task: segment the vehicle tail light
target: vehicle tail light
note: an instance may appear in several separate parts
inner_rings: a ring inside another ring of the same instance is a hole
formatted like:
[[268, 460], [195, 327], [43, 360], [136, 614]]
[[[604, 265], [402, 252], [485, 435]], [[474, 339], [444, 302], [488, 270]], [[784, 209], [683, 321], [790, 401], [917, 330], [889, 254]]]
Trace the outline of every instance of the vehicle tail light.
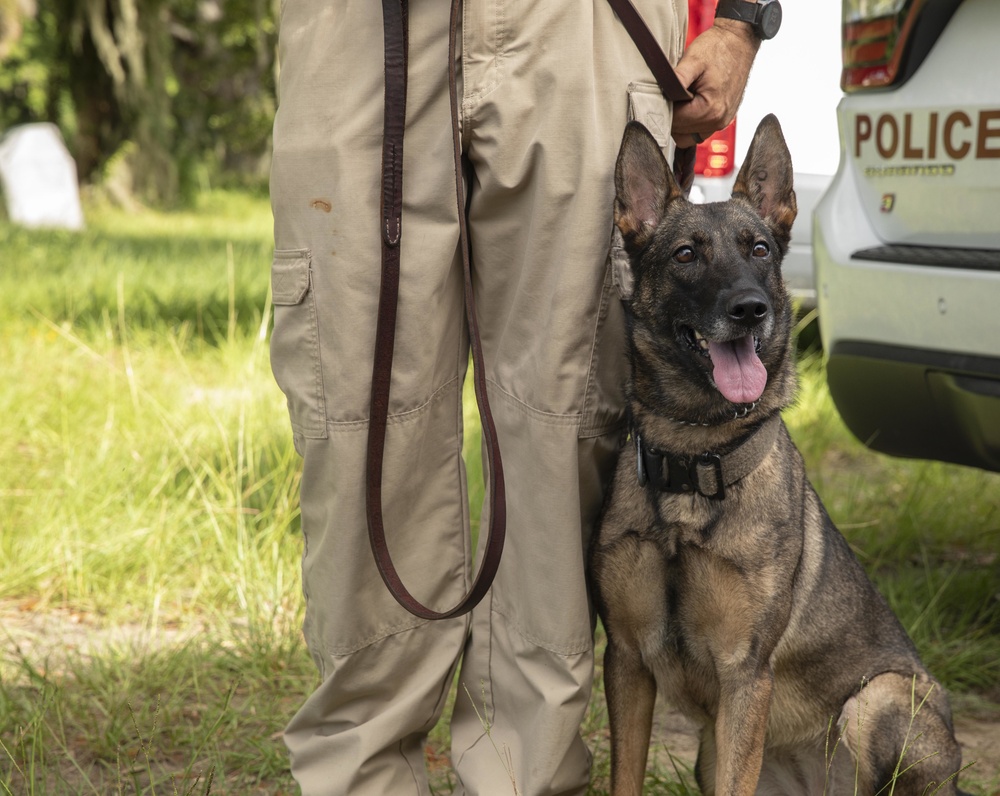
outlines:
[[841, 86], [846, 93], [892, 85], [897, 80], [903, 55], [916, 20], [927, 0], [843, 0], [843, 66]]
[[[734, 119], [727, 127], [714, 133], [697, 147], [694, 174], [709, 177], [725, 176], [735, 169], [736, 120]], [[689, 18], [686, 44], [690, 44], [697, 35], [713, 25], [717, 0], [688, 0], [689, 8]]]
[[735, 120], [724, 129], [716, 132], [698, 146], [696, 151], [695, 174], [711, 177], [725, 176], [734, 170], [735, 162], [735, 130], [736, 124]]

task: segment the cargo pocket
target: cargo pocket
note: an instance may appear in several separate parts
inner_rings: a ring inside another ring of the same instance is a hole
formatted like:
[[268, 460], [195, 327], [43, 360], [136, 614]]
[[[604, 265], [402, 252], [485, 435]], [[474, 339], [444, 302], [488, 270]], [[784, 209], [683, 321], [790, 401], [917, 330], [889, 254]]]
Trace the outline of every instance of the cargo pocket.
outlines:
[[286, 396], [293, 432], [309, 438], [327, 438], [326, 416], [316, 303], [312, 285], [311, 256], [307, 250], [275, 250], [271, 271], [272, 300], [274, 307], [274, 320], [270, 346], [272, 372], [279, 387]]
[[629, 121], [637, 121], [643, 124], [653, 136], [669, 161], [672, 157], [674, 146], [671, 135], [672, 119], [672, 108], [663, 95], [658, 85], [654, 83], [633, 82], [628, 85], [628, 111]]

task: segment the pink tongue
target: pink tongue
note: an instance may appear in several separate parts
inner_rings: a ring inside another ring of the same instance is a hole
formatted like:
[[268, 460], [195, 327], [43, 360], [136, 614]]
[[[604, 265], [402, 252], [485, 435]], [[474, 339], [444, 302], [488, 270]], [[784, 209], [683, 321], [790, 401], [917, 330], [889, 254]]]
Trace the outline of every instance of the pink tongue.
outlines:
[[767, 372], [756, 353], [753, 335], [748, 335], [742, 338], [723, 343], [709, 342], [709, 352], [714, 366], [713, 377], [716, 385], [725, 398], [734, 403], [752, 403], [760, 397], [766, 384]]

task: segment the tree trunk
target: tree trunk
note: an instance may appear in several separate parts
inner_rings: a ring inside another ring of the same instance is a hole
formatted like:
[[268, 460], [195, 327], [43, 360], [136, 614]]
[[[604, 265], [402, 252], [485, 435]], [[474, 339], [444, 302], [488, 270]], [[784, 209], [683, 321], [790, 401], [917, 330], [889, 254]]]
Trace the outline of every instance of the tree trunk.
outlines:
[[115, 98], [121, 110], [121, 116], [136, 146], [135, 156], [130, 163], [136, 193], [143, 199], [156, 203], [168, 203], [176, 199], [178, 191], [177, 171], [172, 158], [174, 126], [166, 84], [169, 67], [171, 43], [163, 0], [83, 0], [86, 26], [97, 54], [111, 80]]

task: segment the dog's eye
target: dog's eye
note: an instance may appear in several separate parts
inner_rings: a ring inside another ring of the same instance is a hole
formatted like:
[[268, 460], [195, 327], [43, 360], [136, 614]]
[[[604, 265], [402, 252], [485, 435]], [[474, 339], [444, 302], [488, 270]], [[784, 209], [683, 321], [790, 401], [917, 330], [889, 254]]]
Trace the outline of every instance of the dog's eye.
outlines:
[[752, 255], [759, 258], [767, 257], [770, 252], [768, 245], [763, 242], [758, 242], [753, 246]]
[[672, 258], [677, 262], [683, 264], [690, 264], [697, 258], [692, 247], [688, 246], [682, 246], [675, 251]]

